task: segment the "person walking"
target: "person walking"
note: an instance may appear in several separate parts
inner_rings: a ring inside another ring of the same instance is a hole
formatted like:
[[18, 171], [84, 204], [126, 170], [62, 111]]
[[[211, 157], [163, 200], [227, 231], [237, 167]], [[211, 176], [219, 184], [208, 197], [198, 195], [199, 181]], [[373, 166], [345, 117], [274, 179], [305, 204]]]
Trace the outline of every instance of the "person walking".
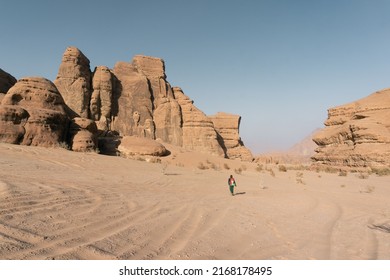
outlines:
[[234, 180], [233, 175], [230, 175], [229, 180], [228, 178], [228, 183], [230, 191], [232, 195], [233, 197], [234, 195], [234, 187], [238, 186], [237, 185], [235, 179]]

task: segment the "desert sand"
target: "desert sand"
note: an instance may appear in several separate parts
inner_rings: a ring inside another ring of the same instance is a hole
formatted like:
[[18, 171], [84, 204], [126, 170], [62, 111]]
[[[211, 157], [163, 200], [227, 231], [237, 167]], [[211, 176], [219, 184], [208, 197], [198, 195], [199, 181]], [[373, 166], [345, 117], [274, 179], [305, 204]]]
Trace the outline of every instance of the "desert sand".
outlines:
[[[389, 177], [349, 173], [345, 176], [321, 172], [302, 170], [290, 170], [281, 173], [276, 165], [263, 166], [263, 171], [256, 170], [256, 164], [223, 159], [203, 154], [182, 151], [167, 145], [171, 153], [159, 163], [88, 153], [78, 153], [59, 148], [47, 148], [0, 144], [0, 259], [181, 259], [185, 260], [206, 259], [390, 259], [390, 194]], [[228, 193], [227, 179], [230, 174], [234, 175], [238, 184], [235, 197]], [[235, 174], [234, 169], [242, 168], [242, 174]]]

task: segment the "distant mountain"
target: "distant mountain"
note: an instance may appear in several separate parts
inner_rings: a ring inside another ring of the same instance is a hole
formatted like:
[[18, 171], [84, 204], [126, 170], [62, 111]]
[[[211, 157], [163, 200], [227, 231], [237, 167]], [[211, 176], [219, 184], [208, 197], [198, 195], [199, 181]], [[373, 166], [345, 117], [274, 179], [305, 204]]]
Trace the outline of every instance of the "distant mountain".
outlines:
[[256, 157], [255, 161], [259, 163], [264, 163], [285, 164], [311, 164], [311, 157], [315, 154], [315, 150], [318, 146], [312, 140], [315, 134], [319, 132], [322, 129], [318, 128], [309, 135], [294, 145], [289, 149], [285, 151], [265, 153], [260, 155]]
[[318, 128], [315, 130], [309, 135], [294, 145], [289, 149], [285, 152], [288, 154], [294, 155], [307, 156], [312, 157], [315, 153], [315, 149], [318, 147], [312, 139], [313, 139], [314, 135], [320, 131], [322, 129]]

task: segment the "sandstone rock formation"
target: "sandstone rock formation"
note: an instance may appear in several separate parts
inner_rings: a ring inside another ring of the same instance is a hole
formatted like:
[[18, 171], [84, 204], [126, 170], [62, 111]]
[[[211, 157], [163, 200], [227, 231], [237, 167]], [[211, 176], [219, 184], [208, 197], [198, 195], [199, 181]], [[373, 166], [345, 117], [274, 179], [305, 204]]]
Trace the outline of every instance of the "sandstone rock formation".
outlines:
[[153, 103], [154, 109], [153, 114], [153, 118], [155, 126], [155, 138], [171, 144], [181, 146], [182, 144], [182, 118], [181, 109], [173, 94], [173, 91], [170, 85], [166, 80], [165, 68], [165, 64], [162, 59], [158, 58], [143, 56], [138, 55], [134, 57], [132, 62], [136, 69], [146, 77], [150, 86], [151, 94], [153, 98]]
[[17, 81], [13, 76], [8, 73], [4, 71], [0, 68], [0, 95], [1, 93], [5, 94]]
[[63, 97], [67, 105], [71, 110], [69, 114], [73, 117], [78, 116], [85, 118], [89, 118], [90, 116], [89, 110], [91, 94], [91, 79], [90, 62], [86, 56], [78, 49], [74, 47], [68, 47], [65, 52], [62, 58], [57, 77], [54, 83]]
[[82, 118], [77, 117], [72, 120], [70, 127], [71, 147], [72, 151], [81, 152], [88, 152], [95, 151], [97, 147], [97, 128], [96, 124], [93, 120]]
[[[252, 156], [249, 150], [244, 147], [238, 133], [240, 117], [232, 115], [221, 120], [220, 116], [214, 117], [215, 123], [201, 111], [193, 105], [193, 101], [186, 96], [180, 88], [172, 88], [166, 78], [165, 65], [163, 59], [139, 55], [133, 58], [132, 62], [117, 62], [112, 70], [104, 66], [99, 66], [91, 73], [89, 60], [81, 51], [74, 47], [68, 47], [64, 53], [54, 85], [46, 82], [47, 88], [40, 81], [39, 92], [50, 92], [49, 96], [55, 94], [61, 117], [46, 122], [58, 125], [63, 124], [62, 131], [58, 126], [55, 130], [59, 132], [57, 139], [53, 136], [47, 141], [51, 143], [62, 138], [66, 139], [74, 151], [82, 151], [93, 150], [98, 146], [114, 154], [113, 148], [121, 137], [132, 136], [149, 139], [155, 139], [191, 150], [214, 154], [226, 157], [239, 158], [246, 160], [252, 160]], [[37, 136], [31, 137], [23, 130], [31, 131], [31, 107], [2, 107], [0, 111], [2, 115], [0, 126], [1, 139], [11, 143], [38, 144], [44, 140], [35, 140]], [[6, 106], [13, 105], [22, 101], [24, 97], [11, 97], [7, 95], [0, 95], [1, 102]], [[0, 79], [1, 84], [6, 91], [12, 83], [12, 78], [0, 72], [1, 76], [7, 77], [7, 83]], [[36, 123], [45, 122], [46, 116], [42, 116]], [[72, 119], [70, 127], [66, 124]], [[34, 101], [36, 95], [30, 95]], [[30, 90], [35, 93], [35, 88]], [[67, 131], [67, 135], [62, 135]]]
[[328, 110], [328, 118], [325, 122], [326, 127], [314, 136], [313, 140], [319, 146], [313, 159], [317, 165], [334, 167], [342, 169], [347, 168], [358, 170], [366, 170], [372, 168], [390, 168], [390, 88], [373, 93], [367, 97], [351, 103], [333, 108]]
[[113, 106], [111, 129], [118, 131], [121, 135], [145, 137], [154, 139], [154, 131], [153, 118], [152, 114], [153, 110], [152, 96], [149, 87], [147, 78], [142, 74], [137, 71], [133, 64], [125, 62], [118, 62], [114, 67], [113, 72], [116, 78], [113, 96], [114, 97]]
[[164, 146], [156, 141], [151, 139], [132, 136], [124, 136], [118, 148], [122, 155], [127, 156], [145, 155], [150, 156], [165, 156], [168, 152]]
[[175, 98], [178, 102], [181, 108], [183, 120], [183, 147], [196, 151], [205, 152], [221, 156], [225, 156], [225, 153], [218, 140], [218, 135], [214, 128], [213, 122], [201, 111], [193, 105], [193, 101], [183, 93], [182, 89], [178, 87], [174, 87], [173, 90]]
[[245, 147], [239, 135], [239, 130], [241, 118], [239, 115], [224, 113], [220, 112], [213, 116], [208, 116], [212, 121], [214, 125], [215, 129], [219, 135], [218, 139], [220, 144], [225, 151], [228, 158], [234, 159], [239, 158], [246, 161], [253, 161], [253, 156], [249, 149]]
[[109, 68], [105, 66], [99, 66], [95, 68], [92, 81], [92, 86], [93, 90], [90, 102], [91, 119], [98, 121], [101, 123], [104, 129], [108, 129], [108, 123], [111, 116], [112, 102], [113, 80], [111, 72]]
[[20, 79], [8, 92], [1, 101], [0, 108], [0, 141], [9, 143], [39, 146], [54, 146], [65, 140], [68, 126], [68, 117], [65, 111], [65, 106], [64, 101], [54, 84], [47, 79], [35, 77]]

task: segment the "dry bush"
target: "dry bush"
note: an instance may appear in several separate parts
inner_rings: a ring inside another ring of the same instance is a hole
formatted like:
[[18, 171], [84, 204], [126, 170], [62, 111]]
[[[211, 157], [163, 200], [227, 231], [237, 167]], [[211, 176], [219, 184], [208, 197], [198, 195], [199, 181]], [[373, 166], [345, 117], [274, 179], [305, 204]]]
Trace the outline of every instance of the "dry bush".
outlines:
[[224, 169], [229, 170], [230, 170], [230, 168], [228, 164], [226, 163], [224, 163]]
[[262, 164], [258, 164], [256, 168], [257, 173], [258, 172], [262, 172], [264, 168]]
[[336, 173], [339, 171], [335, 168], [331, 167], [328, 166], [324, 168], [324, 172], [329, 173]]
[[371, 168], [372, 172], [373, 173], [374, 173], [379, 176], [389, 176], [390, 174], [390, 168]]
[[234, 169], [235, 173], [237, 174], [241, 174], [243, 170], [242, 169], [241, 167], [237, 169]]
[[64, 142], [59, 142], [59, 143], [55, 145], [55, 147], [62, 148], [62, 149], [71, 150], [70, 145], [68, 143]]
[[161, 159], [157, 157], [150, 157], [152, 158], [148, 158], [147, 161], [151, 163], [161, 163]]
[[210, 164], [210, 168], [217, 171], [221, 169], [214, 163], [210, 163], [209, 166]]
[[287, 169], [285, 165], [279, 165], [278, 168], [280, 172], [287, 172]]
[[270, 175], [273, 177], [275, 177], [275, 173], [272, 168], [270, 170], [269, 168]]
[[364, 190], [360, 191], [360, 193], [371, 193], [375, 191], [375, 186], [366, 186]]
[[210, 168], [202, 163], [204, 162], [200, 162], [198, 165], [198, 169], [203, 170], [209, 169]]
[[302, 184], [305, 185], [305, 182], [303, 180], [303, 176], [304, 176], [303, 172], [297, 172], [296, 175], [296, 181], [298, 184]]
[[346, 174], [348, 174], [346, 170], [340, 170], [339, 173], [338, 177], [339, 176], [343, 176], [344, 177], [348, 175]]
[[367, 173], [362, 173], [364, 172], [360, 173], [356, 176], [360, 179], [368, 179], [369, 178], [369, 174]]

